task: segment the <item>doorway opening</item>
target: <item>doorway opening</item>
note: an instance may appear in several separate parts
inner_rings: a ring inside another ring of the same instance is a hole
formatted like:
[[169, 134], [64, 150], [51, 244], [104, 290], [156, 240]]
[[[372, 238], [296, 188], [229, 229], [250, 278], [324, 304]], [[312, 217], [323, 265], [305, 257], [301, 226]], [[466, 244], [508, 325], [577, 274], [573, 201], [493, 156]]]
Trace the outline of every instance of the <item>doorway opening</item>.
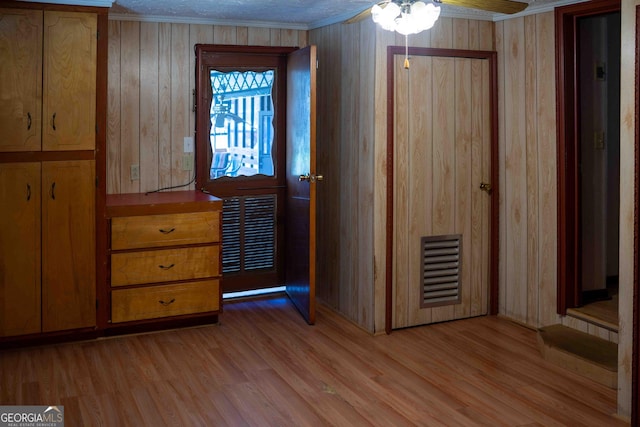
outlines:
[[620, 2], [607, 0], [570, 6], [556, 9], [558, 64], [558, 201], [559, 208], [558, 235], [559, 240], [558, 263], [558, 314], [569, 314], [592, 320], [607, 328], [617, 330], [618, 320], [618, 306], [617, 302], [619, 229], [620, 99]]
[[285, 145], [286, 125], [286, 68], [287, 56], [294, 48], [261, 48], [203, 45], [196, 45], [197, 63], [197, 94], [198, 100], [196, 132], [196, 183], [198, 188], [223, 199], [222, 242], [222, 294], [281, 286], [284, 282], [284, 243], [286, 171]]
[[315, 149], [315, 117], [316, 47], [311, 45], [300, 49], [292, 47], [246, 46], [196, 44], [196, 87], [195, 94], [196, 122], [196, 188], [223, 199], [222, 222], [222, 271], [221, 288], [223, 294], [260, 290], [283, 286], [286, 293], [308, 323], [315, 323], [315, 242], [316, 182], [322, 180], [322, 175], [316, 174]]

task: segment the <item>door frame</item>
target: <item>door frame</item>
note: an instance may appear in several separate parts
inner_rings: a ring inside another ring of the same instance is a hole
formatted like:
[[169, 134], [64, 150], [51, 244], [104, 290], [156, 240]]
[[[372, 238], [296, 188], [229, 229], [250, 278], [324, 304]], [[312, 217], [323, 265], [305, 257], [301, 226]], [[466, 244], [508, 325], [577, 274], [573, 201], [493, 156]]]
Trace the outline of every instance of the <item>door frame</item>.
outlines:
[[601, 0], [555, 8], [556, 60], [556, 85], [557, 129], [558, 243], [557, 304], [557, 314], [566, 315], [567, 309], [577, 307], [581, 300], [581, 287], [579, 283], [581, 265], [579, 252], [580, 236], [579, 151], [579, 135], [577, 117], [578, 113], [577, 60], [577, 22], [578, 18], [620, 11], [621, 0]]
[[[489, 314], [494, 315], [498, 314], [499, 293], [498, 281], [499, 219], [499, 181], [498, 164], [499, 158], [498, 137], [497, 52], [453, 49], [408, 47], [409, 56], [430, 56], [484, 59], [489, 60], [490, 76], [490, 109], [491, 113], [490, 124], [491, 133], [490, 152], [491, 171], [490, 176], [492, 189], [490, 205], [489, 268]], [[386, 199], [386, 256], [385, 263], [386, 267], [385, 284], [385, 332], [390, 335], [392, 328], [393, 304], [393, 266], [394, 184], [394, 122], [395, 110], [394, 97], [395, 75], [394, 56], [406, 54], [405, 46], [388, 46], [387, 51], [387, 148], [386, 171], [387, 176]]]

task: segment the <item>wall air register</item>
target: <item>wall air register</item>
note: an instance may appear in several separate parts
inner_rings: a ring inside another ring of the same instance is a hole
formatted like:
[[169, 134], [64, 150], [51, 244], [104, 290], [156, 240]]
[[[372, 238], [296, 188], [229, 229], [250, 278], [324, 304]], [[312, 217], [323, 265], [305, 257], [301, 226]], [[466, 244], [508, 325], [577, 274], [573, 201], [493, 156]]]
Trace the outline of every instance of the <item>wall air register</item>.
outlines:
[[461, 255], [462, 235], [445, 235], [443, 236], [427, 236], [421, 238], [422, 281], [421, 285], [422, 295], [420, 307], [423, 308], [460, 303], [461, 299], [460, 291], [461, 277]]

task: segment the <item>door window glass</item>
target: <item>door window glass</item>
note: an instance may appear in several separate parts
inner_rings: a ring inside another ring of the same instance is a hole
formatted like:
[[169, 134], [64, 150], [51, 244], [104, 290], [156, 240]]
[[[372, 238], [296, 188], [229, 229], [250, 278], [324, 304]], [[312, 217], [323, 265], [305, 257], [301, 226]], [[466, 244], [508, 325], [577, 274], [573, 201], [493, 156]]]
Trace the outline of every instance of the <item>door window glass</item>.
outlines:
[[237, 71], [226, 72], [212, 69], [210, 75], [212, 94], [210, 113], [210, 143], [211, 147], [210, 180], [225, 177], [251, 176], [256, 175], [274, 176], [274, 163], [272, 152], [274, 134], [272, 90], [275, 70], [241, 72]]

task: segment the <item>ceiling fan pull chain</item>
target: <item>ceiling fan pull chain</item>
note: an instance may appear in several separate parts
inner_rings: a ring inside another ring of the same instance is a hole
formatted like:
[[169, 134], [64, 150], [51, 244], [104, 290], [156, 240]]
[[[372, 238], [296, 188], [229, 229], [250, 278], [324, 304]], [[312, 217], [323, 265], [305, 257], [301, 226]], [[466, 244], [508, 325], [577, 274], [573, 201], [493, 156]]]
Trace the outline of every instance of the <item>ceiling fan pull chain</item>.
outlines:
[[408, 52], [408, 34], [406, 34], [405, 37], [405, 53], [404, 68], [408, 70], [410, 65], [409, 63]]

